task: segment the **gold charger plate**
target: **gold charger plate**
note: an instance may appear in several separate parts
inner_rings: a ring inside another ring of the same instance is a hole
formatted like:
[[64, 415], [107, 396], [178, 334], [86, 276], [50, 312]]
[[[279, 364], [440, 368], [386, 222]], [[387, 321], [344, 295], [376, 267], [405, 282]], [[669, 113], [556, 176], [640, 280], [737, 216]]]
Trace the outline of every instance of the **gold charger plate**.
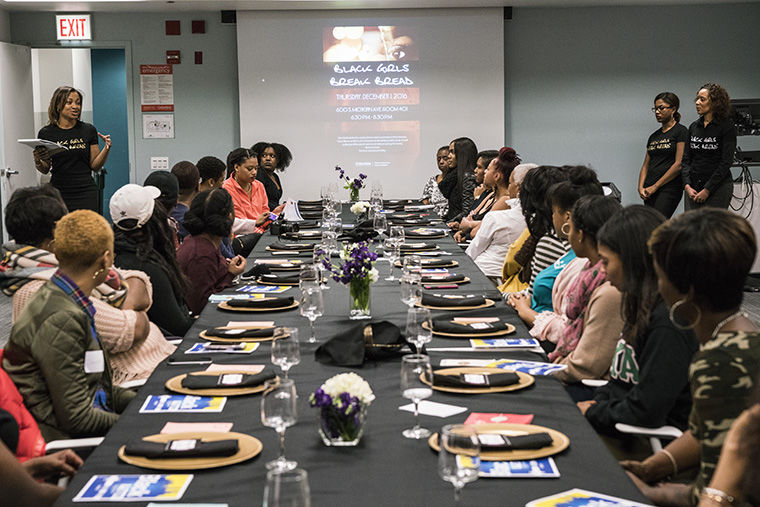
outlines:
[[[205, 329], [199, 333], [200, 337], [208, 341], [214, 342], [227, 343], [250, 342], [259, 342], [274, 341], [274, 335], [267, 337], [259, 337], [261, 338], [253, 337], [227, 338], [222, 337], [208, 336]], [[220, 328], [227, 329], [267, 329], [265, 328], [242, 328], [236, 327], [220, 326]]]
[[287, 306], [271, 308], [256, 308], [234, 307], [228, 305], [226, 301], [222, 301], [216, 306], [220, 309], [228, 311], [243, 312], [270, 312], [287, 310], [292, 309], [298, 307], [299, 303], [297, 300], [294, 300], [293, 304]]
[[[570, 445], [570, 440], [565, 434], [553, 429], [536, 425], [503, 423], [497, 424], [486, 423], [476, 425], [478, 433], [504, 434], [510, 436], [547, 432], [551, 436], [553, 441], [552, 445], [539, 449], [532, 449], [505, 451], [481, 451], [480, 459], [486, 461], [498, 461], [529, 460], [552, 456], [565, 450]], [[429, 446], [436, 451], [441, 451], [438, 442], [438, 433], [434, 433], [428, 440]]]
[[164, 443], [171, 440], [184, 439], [202, 439], [208, 441], [228, 440], [233, 438], [238, 440], [239, 449], [237, 453], [231, 456], [219, 457], [156, 459], [125, 455], [125, 445], [119, 449], [118, 454], [119, 458], [126, 463], [150, 469], [167, 470], [198, 470], [221, 467], [246, 461], [258, 455], [263, 448], [262, 442], [252, 436], [235, 432], [185, 432], [170, 434], [157, 434], [143, 437], [144, 440]]
[[[265, 391], [265, 384], [263, 383], [257, 386], [230, 388], [190, 389], [182, 387], [181, 382], [188, 374], [181, 374], [167, 380], [165, 384], [166, 389], [175, 393], [192, 395], [197, 396], [235, 396], [253, 394]], [[218, 371], [206, 372], [208, 371], [192, 372], [199, 375], [212, 376], [219, 376], [220, 374], [237, 373], [249, 375], [249, 372], [233, 370], [227, 371]]]
[[439, 280], [423, 280], [420, 282], [424, 285], [439, 284], [456, 284], [456, 285], [468, 283], [470, 282], [470, 278], [465, 276], [463, 280], [454, 281], [444, 280], [445, 279]]
[[[452, 333], [433, 331], [433, 335], [437, 336], [472, 339], [485, 337], [504, 336], [515, 332], [516, 327], [508, 323], [504, 323], [507, 327], [507, 329], [488, 333]], [[429, 329], [429, 327], [425, 321], [422, 325], [424, 329]]]
[[416, 307], [426, 308], [434, 310], [449, 310], [453, 311], [466, 310], [478, 309], [490, 307], [495, 305], [494, 301], [490, 299], [486, 299], [484, 304], [476, 306], [458, 307], [443, 307], [424, 305], [420, 303], [416, 303]]
[[[531, 375], [523, 372], [515, 371], [519, 378], [519, 382], [515, 384], [505, 386], [489, 387], [477, 387], [465, 388], [430, 385], [434, 390], [462, 394], [479, 394], [505, 392], [520, 390], [532, 385], [536, 379]], [[435, 370], [434, 372], [440, 374], [459, 374], [463, 373], [470, 374], [489, 374], [504, 373], [510, 370], [496, 368], [480, 367], [453, 367]]]

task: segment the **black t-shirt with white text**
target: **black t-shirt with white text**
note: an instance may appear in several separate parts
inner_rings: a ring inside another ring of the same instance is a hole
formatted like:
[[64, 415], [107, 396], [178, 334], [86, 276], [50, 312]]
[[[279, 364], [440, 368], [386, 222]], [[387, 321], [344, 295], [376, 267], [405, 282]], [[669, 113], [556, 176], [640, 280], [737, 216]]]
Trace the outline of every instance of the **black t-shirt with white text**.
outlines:
[[38, 138], [56, 142], [68, 148], [68, 149], [52, 155], [51, 176], [51, 184], [60, 190], [74, 190], [95, 185], [91, 175], [90, 156], [90, 146], [98, 144], [98, 138], [97, 131], [93, 125], [78, 120], [74, 127], [70, 129], [63, 129], [54, 124], [43, 127], [38, 134]]
[[[647, 153], [649, 156], [649, 163], [645, 180], [644, 186], [648, 187], [656, 183], [672, 166], [675, 161], [677, 146], [679, 142], [688, 143], [688, 129], [679, 123], [677, 123], [664, 133], [661, 128], [650, 135], [647, 144]], [[661, 188], [671, 188], [681, 190], [683, 186], [680, 172], [675, 178]]]
[[701, 116], [689, 126], [689, 141], [686, 146], [682, 166], [682, 173], [685, 184], [689, 184], [694, 190], [699, 191], [705, 188], [712, 194], [726, 179], [731, 177], [730, 169], [732, 164], [736, 147], [736, 130], [734, 125], [733, 118], [715, 119], [705, 126], [704, 120]]

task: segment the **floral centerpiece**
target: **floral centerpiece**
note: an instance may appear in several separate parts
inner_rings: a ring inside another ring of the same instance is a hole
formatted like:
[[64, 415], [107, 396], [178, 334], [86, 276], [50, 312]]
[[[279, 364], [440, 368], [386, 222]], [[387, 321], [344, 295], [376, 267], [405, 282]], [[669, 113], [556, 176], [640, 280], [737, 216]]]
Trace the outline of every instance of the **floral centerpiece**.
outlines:
[[367, 219], [369, 210], [371, 208], [371, 204], [366, 201], [357, 201], [350, 207], [350, 211], [357, 216], [357, 224]]
[[365, 380], [354, 372], [337, 374], [324, 382], [320, 388], [310, 395], [309, 400], [311, 406], [320, 409], [319, 418], [319, 432], [325, 444], [329, 446], [350, 446], [357, 445], [362, 435], [366, 416], [367, 408], [375, 398], [371, 388]]
[[358, 201], [359, 197], [359, 190], [365, 186], [364, 180], [368, 177], [364, 174], [360, 173], [358, 178], [351, 179], [340, 166], [336, 166], [334, 170], [339, 171], [339, 178], [344, 181], [344, 188], [350, 191], [350, 201]]
[[377, 281], [379, 277], [377, 269], [373, 267], [373, 263], [377, 258], [377, 254], [369, 250], [367, 241], [345, 245], [340, 253], [341, 264], [337, 265], [332, 264], [328, 258], [323, 256], [321, 262], [325, 269], [330, 272], [334, 281], [349, 285], [351, 307], [349, 316], [352, 320], [357, 319], [370, 319], [370, 283]]

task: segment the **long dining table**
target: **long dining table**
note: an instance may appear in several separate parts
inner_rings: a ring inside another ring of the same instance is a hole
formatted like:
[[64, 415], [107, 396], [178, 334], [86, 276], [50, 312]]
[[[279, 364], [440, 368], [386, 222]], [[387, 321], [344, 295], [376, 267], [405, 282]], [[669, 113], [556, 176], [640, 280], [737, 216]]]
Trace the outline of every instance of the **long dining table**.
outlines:
[[[220, 310], [215, 303], [209, 302], [172, 357], [191, 358], [184, 352], [199, 341], [200, 331], [233, 321], [270, 320], [279, 325], [299, 328], [302, 361], [288, 372], [295, 381], [298, 394], [298, 422], [286, 431], [286, 456], [308, 472], [312, 506], [437, 506], [454, 504], [452, 486], [437, 475], [437, 456], [425, 440], [404, 439], [401, 432], [414, 424], [413, 414], [398, 408], [410, 402], [400, 395], [400, 359], [364, 363], [363, 367], [353, 368], [321, 364], [313, 359], [317, 346], [357, 323], [348, 319], [349, 297], [347, 287], [331, 280], [324, 294], [325, 314], [316, 321], [317, 344], [308, 344], [309, 323], [296, 309], [268, 313], [233, 313]], [[554, 457], [560, 476], [556, 478], [482, 478], [465, 486], [461, 505], [489, 505], [522, 506], [532, 500], [578, 487], [639, 502], [647, 502], [575, 406], [559, 381], [550, 376], [536, 376], [533, 386], [512, 392], [467, 395], [435, 391], [430, 401], [466, 407], [467, 411], [447, 418], [420, 415], [422, 425], [436, 432], [445, 424], [462, 423], [471, 412], [533, 414], [533, 424], [556, 429], [569, 437], [570, 447]], [[152, 474], [169, 473], [126, 464], [117, 457], [117, 450], [131, 439], [159, 433], [167, 422], [230, 422], [233, 431], [255, 436], [264, 444], [261, 454], [250, 460], [229, 466], [189, 472], [194, 476], [180, 503], [219, 503], [237, 507], [261, 505], [266, 479], [265, 463], [278, 455], [278, 439], [274, 430], [261, 424], [259, 394], [229, 397], [221, 413], [145, 414], [138, 413], [148, 395], [172, 394], [164, 387], [167, 380], [180, 374], [203, 370], [207, 366], [176, 366], [165, 362], [159, 365], [101, 444], [93, 452], [55, 505], [68, 505], [93, 474]], [[309, 407], [308, 396], [332, 375], [353, 370], [369, 382], [376, 398], [369, 408], [367, 425], [360, 443], [354, 447], [326, 447], [318, 434], [317, 409]], [[512, 337], [529, 338], [527, 329], [514, 310], [506, 306], [493, 284], [450, 237], [433, 240], [443, 258], [458, 261], [458, 266], [448, 271], [467, 276], [471, 280], [456, 289], [441, 289], [439, 293], [484, 295], [496, 301], [493, 307], [457, 313], [469, 316], [497, 316], [517, 327]], [[407, 308], [400, 300], [399, 282], [384, 281], [390, 264], [377, 260], [381, 278], [371, 286], [371, 321], [389, 321], [404, 330]], [[434, 337], [428, 348], [434, 369], [442, 359], [507, 358], [546, 362], [544, 354], [525, 350], [501, 352], [473, 352], [467, 339]], [[264, 342], [252, 354], [212, 354], [215, 364], [270, 364], [270, 342]], [[265, 248], [279, 238], [266, 233], [248, 258], [249, 268], [254, 259], [275, 258]], [[291, 287], [284, 295], [300, 295], [298, 287]], [[445, 315], [444, 311], [432, 310], [433, 318]], [[224, 294], [235, 293], [235, 287], [225, 290]], [[352, 217], [344, 211], [345, 223]]]

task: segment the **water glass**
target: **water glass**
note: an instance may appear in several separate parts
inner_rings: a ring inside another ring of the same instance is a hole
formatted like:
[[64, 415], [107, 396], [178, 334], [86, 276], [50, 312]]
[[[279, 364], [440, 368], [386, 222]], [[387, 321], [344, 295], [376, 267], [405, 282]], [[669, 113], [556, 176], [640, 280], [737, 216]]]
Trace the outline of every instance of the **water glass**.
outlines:
[[480, 462], [480, 446], [475, 425], [453, 424], [455, 425], [447, 425], [442, 428], [438, 438], [440, 447], [438, 463], [438, 471], [440, 477], [454, 486], [455, 494], [455, 504], [459, 505], [462, 488], [468, 483], [475, 481], [478, 477]]
[[305, 470], [296, 468], [288, 471], [283, 471], [271, 470], [267, 472], [266, 483], [263, 500], [263, 507], [310, 507], [311, 503], [308, 475]]
[[432, 324], [430, 310], [426, 308], [416, 308], [410, 307], [407, 312], [406, 329], [406, 336], [407, 340], [415, 344], [419, 354], [423, 346], [432, 340]]
[[387, 218], [385, 214], [381, 212], [376, 212], [373, 218], [373, 229], [377, 232], [380, 237], [384, 234], [387, 228]]
[[403, 226], [390, 226], [390, 237], [394, 239], [399, 245], [403, 245], [405, 241], [405, 230]]
[[303, 263], [300, 267], [299, 278], [299, 287], [302, 291], [308, 288], [318, 287], [320, 279], [319, 274], [319, 270], [316, 264]]
[[332, 231], [336, 233], [336, 235], [340, 235], [342, 231], [342, 218], [336, 216], [330, 220], [330, 221], [327, 225], [327, 230]]
[[278, 458], [264, 464], [268, 470], [286, 471], [294, 469], [298, 464], [294, 461], [290, 461], [285, 458], [285, 432], [288, 427], [294, 425], [297, 420], [297, 396], [295, 384], [293, 379], [271, 379], [265, 382], [265, 390], [262, 395], [261, 402], [261, 421], [264, 426], [273, 428], [278, 433], [280, 445]]
[[395, 263], [399, 260], [400, 256], [400, 244], [393, 238], [386, 238], [383, 242], [384, 256], [388, 258], [390, 264], [389, 275], [384, 279], [387, 281], [397, 281], [398, 279], [393, 276], [393, 268]]
[[432, 396], [432, 371], [429, 357], [425, 355], [416, 354], [402, 356], [401, 375], [401, 392], [403, 397], [412, 401], [414, 405], [415, 427], [404, 430], [402, 433], [405, 438], [416, 439], [428, 438], [431, 434], [430, 430], [420, 427], [418, 407], [420, 401]]
[[322, 263], [323, 256], [324, 252], [321, 245], [315, 245], [313, 252], [313, 265], [316, 266], [318, 273], [318, 279], [320, 288], [323, 290], [329, 289], [329, 287], [326, 283], [329, 277], [329, 274], [327, 274], [327, 270]]
[[402, 268], [403, 276], [408, 276], [410, 275], [417, 278], [421, 278], [421, 272], [422, 268], [421, 257], [418, 255], [408, 255], [403, 258]]
[[410, 308], [421, 301], [422, 293], [420, 278], [410, 275], [402, 275], [401, 280], [401, 301]]
[[326, 230], [322, 232], [321, 243], [321, 249], [325, 252], [330, 255], [334, 254], [338, 252], [338, 245], [337, 234], [333, 231]]
[[271, 349], [271, 363], [280, 367], [286, 379], [288, 378], [288, 372], [291, 367], [300, 363], [300, 349], [298, 335], [298, 329], [289, 327], [275, 327]]
[[323, 315], [324, 311], [323, 295], [321, 290], [318, 286], [310, 289], [302, 291], [302, 297], [299, 310], [301, 316], [308, 318], [310, 325], [310, 336], [308, 340], [309, 343], [316, 343], [314, 324], [317, 318]]

